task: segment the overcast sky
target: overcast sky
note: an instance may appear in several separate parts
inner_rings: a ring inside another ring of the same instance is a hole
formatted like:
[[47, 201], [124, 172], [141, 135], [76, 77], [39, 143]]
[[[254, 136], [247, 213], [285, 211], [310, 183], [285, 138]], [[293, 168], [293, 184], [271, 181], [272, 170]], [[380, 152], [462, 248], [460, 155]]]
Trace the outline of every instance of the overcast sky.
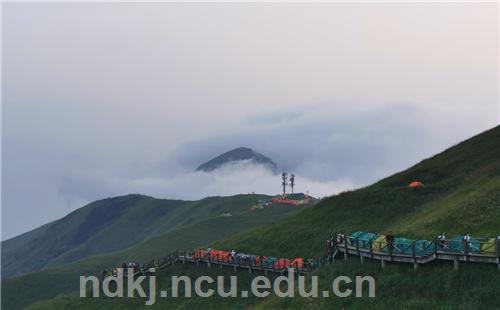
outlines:
[[297, 189], [321, 196], [365, 185], [406, 167], [499, 123], [498, 96], [498, 4], [449, 3], [433, 4], [361, 3], [269, 4], [228, 3], [72, 4], [7, 4], [3, 7], [2, 170], [2, 240], [59, 218], [90, 201], [115, 195], [137, 192], [163, 198], [197, 199], [209, 195], [226, 195], [251, 192], [279, 193], [280, 181], [266, 171], [246, 163], [211, 174], [192, 172], [195, 167], [214, 156], [238, 146], [248, 146], [272, 158], [282, 167], [297, 174]]

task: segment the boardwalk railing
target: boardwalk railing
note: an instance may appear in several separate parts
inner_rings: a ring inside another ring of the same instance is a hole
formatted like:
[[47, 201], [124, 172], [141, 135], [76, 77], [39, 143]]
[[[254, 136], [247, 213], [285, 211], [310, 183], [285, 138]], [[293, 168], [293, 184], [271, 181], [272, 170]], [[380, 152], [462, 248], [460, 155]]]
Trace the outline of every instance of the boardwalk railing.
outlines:
[[[238, 269], [246, 269], [251, 273], [254, 271], [262, 271], [266, 274], [270, 272], [283, 274], [289, 270], [289, 268], [293, 268], [295, 273], [299, 275], [308, 273], [312, 270], [314, 266], [318, 266], [315, 260], [310, 260], [301, 264], [292, 264], [291, 260], [283, 258], [271, 258], [264, 256], [246, 255], [245, 258], [241, 257], [232, 258], [231, 256], [223, 255], [219, 254], [215, 255], [206, 255], [202, 256], [198, 255], [196, 250], [190, 251], [176, 251], [158, 259], [154, 259], [146, 263], [137, 265], [134, 267], [134, 276], [141, 274], [143, 275], [156, 273], [163, 269], [180, 262], [183, 264], [188, 263], [193, 263], [197, 265], [201, 263], [206, 264], [209, 268], [213, 265], [218, 265], [220, 268], [225, 267], [232, 267], [235, 271]], [[115, 276], [119, 275], [128, 276], [124, 268], [115, 268], [115, 272], [104, 276]]]
[[[326, 255], [321, 259], [311, 259], [304, 261], [292, 261], [288, 259], [256, 255], [232, 256], [220, 252], [210, 255], [204, 251], [195, 250], [189, 251], [176, 251], [147, 263], [134, 266], [134, 275], [156, 273], [165, 268], [179, 262], [185, 263], [206, 264], [208, 268], [215, 264], [221, 267], [231, 267], [235, 269], [246, 269], [251, 273], [255, 271], [262, 271], [266, 274], [270, 272], [283, 274], [293, 267], [296, 274], [305, 274], [322, 265], [324, 261], [334, 261], [339, 252], [344, 253], [344, 260], [349, 255], [359, 256], [363, 264], [365, 258], [380, 260], [383, 269], [387, 262], [395, 262], [412, 263], [415, 269], [421, 264], [425, 264], [435, 260], [454, 261], [454, 269], [458, 269], [459, 262], [489, 263], [496, 264], [500, 271], [500, 240], [496, 238], [473, 238], [469, 241], [453, 239], [449, 240], [435, 240], [431, 241], [421, 240], [414, 241], [403, 239], [393, 242], [387, 242], [387, 240], [369, 239], [348, 236], [339, 238], [333, 237], [327, 241]], [[111, 275], [127, 275], [123, 268], [115, 268]]]
[[383, 268], [386, 261], [413, 263], [415, 269], [420, 264], [428, 263], [434, 260], [446, 260], [454, 262], [454, 267], [458, 270], [458, 262], [462, 261], [465, 262], [488, 263], [497, 264], [500, 271], [500, 240], [493, 238], [473, 238], [469, 241], [459, 240], [455, 239], [449, 240], [437, 240], [430, 241], [422, 240], [398, 242], [389, 242], [382, 240], [365, 239], [347, 236], [339, 238], [331, 239], [327, 241], [327, 251], [329, 260], [334, 260], [336, 255], [340, 252], [344, 253], [344, 258], [347, 259], [347, 255], [355, 255], [360, 257], [362, 262], [367, 258], [380, 260]]
[[264, 273], [271, 272], [283, 274], [289, 270], [289, 268], [293, 268], [296, 274], [304, 274], [310, 272], [314, 265], [311, 260], [297, 264], [293, 264], [293, 261], [285, 258], [277, 258], [258, 255], [246, 255], [243, 257], [237, 256], [233, 257], [226, 255], [219, 254], [211, 255], [200, 255], [195, 251], [185, 252], [179, 252], [178, 260], [184, 263], [188, 262], [197, 264], [204, 263], [209, 267], [213, 265], [218, 265], [221, 269], [223, 266], [235, 268], [233, 270], [242, 269], [247, 269], [250, 273], [254, 270], [259, 271], [263, 271]]

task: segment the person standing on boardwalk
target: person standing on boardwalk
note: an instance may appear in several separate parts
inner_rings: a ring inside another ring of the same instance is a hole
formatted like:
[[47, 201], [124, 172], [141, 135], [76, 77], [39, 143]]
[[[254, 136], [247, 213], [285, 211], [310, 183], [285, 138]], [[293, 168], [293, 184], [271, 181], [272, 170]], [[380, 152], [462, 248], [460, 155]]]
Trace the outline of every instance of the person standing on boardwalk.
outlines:
[[438, 243], [442, 251], [445, 247], [445, 243], [446, 237], [444, 232], [441, 232], [441, 234], [437, 236]]
[[345, 234], [342, 232], [341, 232], [337, 234], [337, 239], [336, 237], [337, 244], [340, 244], [344, 242], [345, 238]]
[[207, 253], [207, 258], [210, 260], [212, 252], [212, 250], [209, 246], [206, 251]]
[[469, 252], [470, 252], [471, 241], [470, 232], [468, 232], [464, 235], [463, 239], [464, 247], [464, 253]]
[[387, 247], [390, 253], [391, 252], [392, 252], [394, 248], [393, 244], [394, 240], [394, 236], [391, 231], [386, 235], [385, 239], [387, 243]]
[[101, 281], [105, 281], [104, 280], [106, 277], [107, 271], [108, 270], [105, 269], [101, 270]]

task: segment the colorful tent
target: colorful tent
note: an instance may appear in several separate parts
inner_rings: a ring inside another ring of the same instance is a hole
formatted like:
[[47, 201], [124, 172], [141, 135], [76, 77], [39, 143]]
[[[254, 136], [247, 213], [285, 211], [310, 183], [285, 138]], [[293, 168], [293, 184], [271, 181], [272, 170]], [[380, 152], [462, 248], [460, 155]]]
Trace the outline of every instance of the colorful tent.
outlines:
[[430, 242], [426, 240], [419, 240], [415, 241], [410, 239], [396, 237], [394, 240], [394, 249], [393, 253], [409, 255], [413, 255], [413, 243], [415, 243], [415, 255], [420, 256], [425, 256], [433, 253], [434, 248]]
[[394, 246], [393, 253], [400, 254], [408, 254], [408, 255], [413, 253], [413, 245], [412, 247], [413, 240], [403, 238], [396, 237], [394, 240], [393, 244]]
[[280, 259], [274, 264], [274, 268], [277, 269], [282, 269], [290, 267], [291, 263], [292, 262], [288, 259], [283, 258], [281, 259]]
[[432, 242], [425, 240], [417, 240], [415, 245], [416, 251], [416, 255], [423, 256], [429, 255], [433, 253], [434, 249], [433, 242]]
[[425, 185], [422, 182], [418, 181], [414, 181], [410, 183], [409, 182], [409, 187], [422, 187]]
[[387, 245], [386, 236], [384, 235], [379, 235], [377, 239], [375, 239], [372, 243], [372, 250], [375, 251], [387, 251]]
[[[410, 239], [396, 237], [393, 242], [394, 246], [394, 253], [400, 254], [413, 255], [413, 242], [415, 242], [415, 254], [419, 256], [423, 256], [431, 254], [433, 252], [433, 248], [430, 241], [424, 240], [419, 240], [415, 241]], [[369, 249], [370, 241], [372, 242], [372, 250], [377, 251], [388, 252], [387, 243], [385, 235], [379, 235], [375, 233], [365, 232], [359, 231], [352, 234], [348, 240], [349, 245], [356, 246], [356, 242], [355, 238], [358, 238], [359, 247]]]
[[[465, 243], [463, 240], [463, 236], [459, 236], [454, 238], [450, 241], [450, 250], [453, 252], [459, 252], [464, 253]], [[469, 252], [476, 253], [480, 252], [481, 250], [481, 246], [479, 241], [475, 238], [471, 237], [470, 239]]]
[[298, 268], [302, 268], [304, 267], [304, 263], [303, 258], [298, 258], [294, 259], [291, 263], [291, 267]]
[[496, 242], [495, 238], [490, 238], [481, 246], [481, 250], [482, 252], [491, 253], [495, 253], [496, 249]]
[[203, 250], [196, 250], [194, 254], [194, 258], [196, 259], [200, 259], [206, 257], [207, 255], [207, 251]]
[[225, 251], [217, 250], [211, 250], [210, 254], [210, 258], [214, 260], [226, 262], [229, 262], [231, 259], [230, 253]]
[[374, 233], [358, 231], [350, 235], [350, 238], [348, 238], [348, 244], [352, 246], [356, 246], [356, 240], [354, 239], [358, 238], [359, 246], [360, 248], [364, 248], [368, 249], [370, 246], [370, 241], [376, 240], [378, 238], [378, 234]]
[[276, 257], [267, 257], [263, 262], [263, 266], [271, 267], [274, 266], [276, 259]]
[[265, 263], [268, 259], [268, 257], [266, 256], [257, 256], [255, 262], [256, 265], [265, 265]]

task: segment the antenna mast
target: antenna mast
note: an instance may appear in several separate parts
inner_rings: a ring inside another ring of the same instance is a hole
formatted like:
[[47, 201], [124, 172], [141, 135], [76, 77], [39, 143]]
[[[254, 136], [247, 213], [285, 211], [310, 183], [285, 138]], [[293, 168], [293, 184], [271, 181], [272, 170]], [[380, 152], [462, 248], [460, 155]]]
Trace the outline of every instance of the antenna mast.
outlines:
[[283, 195], [287, 194], [286, 193], [287, 178], [287, 174], [288, 173], [284, 172], [282, 174], [282, 181], [283, 191]]

